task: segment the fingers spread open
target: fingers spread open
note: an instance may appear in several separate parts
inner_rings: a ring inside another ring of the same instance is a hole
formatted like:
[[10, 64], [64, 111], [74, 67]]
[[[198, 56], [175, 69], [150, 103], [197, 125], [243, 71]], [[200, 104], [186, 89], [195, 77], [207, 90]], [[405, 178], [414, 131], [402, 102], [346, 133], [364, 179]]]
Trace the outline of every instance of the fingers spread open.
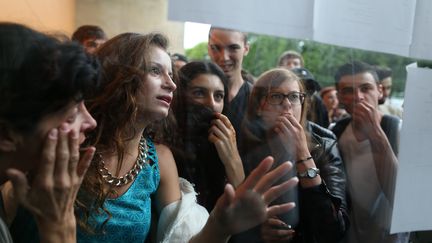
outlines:
[[245, 180], [238, 188], [238, 190], [249, 190], [254, 188], [255, 186], [270, 169], [273, 164], [274, 160], [272, 156], [268, 156], [260, 162], [260, 163], [251, 173]]
[[292, 167], [292, 163], [290, 162], [285, 162], [277, 167], [277, 168], [268, 173], [259, 180], [254, 189], [258, 192], [262, 194], [266, 192], [271, 186], [283, 176], [290, 171]]
[[272, 217], [281, 214], [286, 213], [296, 207], [295, 203], [293, 202], [288, 202], [290, 203], [278, 204], [280, 205], [275, 205], [268, 207], [267, 211], [267, 215], [268, 217]]
[[235, 196], [235, 191], [232, 185], [228, 183], [227, 185], [226, 183], [224, 190], [224, 194], [221, 196], [219, 198], [217, 202], [217, 208], [221, 210], [225, 210], [228, 207], [233, 204]]
[[264, 193], [264, 199], [266, 203], [266, 204], [270, 204], [271, 202], [279, 197], [287, 191], [293, 188], [297, 185], [299, 180], [298, 179], [297, 177], [294, 177], [284, 182], [283, 183], [272, 187]]

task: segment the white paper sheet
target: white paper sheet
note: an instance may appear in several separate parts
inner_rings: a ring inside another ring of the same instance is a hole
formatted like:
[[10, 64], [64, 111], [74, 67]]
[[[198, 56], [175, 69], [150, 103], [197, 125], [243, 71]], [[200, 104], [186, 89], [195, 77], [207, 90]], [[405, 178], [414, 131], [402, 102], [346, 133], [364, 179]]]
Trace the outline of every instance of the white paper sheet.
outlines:
[[392, 233], [423, 230], [428, 230], [432, 229], [432, 185], [431, 181], [432, 169], [432, 127], [431, 123], [432, 119], [432, 69], [422, 68], [417, 68], [414, 64], [407, 67], [408, 73], [405, 94], [403, 122], [400, 140], [399, 164], [396, 187], [391, 229]]
[[378, 1], [362, 0], [322, 0], [315, 3], [314, 27], [314, 40], [326, 43], [375, 51], [399, 54], [405, 56], [409, 55], [409, 51], [415, 10], [415, 1], [411, 0], [382, 0]]
[[277, 36], [306, 39], [307, 38], [312, 38], [313, 30], [313, 10], [314, 0], [304, 0], [300, 1], [296, 0], [222, 0], [215, 1], [195, 0], [170, 0], [168, 12], [171, 20], [196, 22], [210, 24], [221, 27], [241, 30], [247, 32], [259, 33]]
[[422, 59], [432, 59], [432, 0], [417, 0], [416, 14], [415, 17], [413, 35], [412, 43], [410, 52], [410, 56]]
[[323, 0], [242, 0], [169, 0], [169, 19], [179, 21], [189, 21], [210, 24], [221, 27], [236, 29], [243, 31], [284, 37], [310, 39], [321, 42], [342, 46], [389, 53], [426, 59], [432, 59], [432, 1], [428, 0]]

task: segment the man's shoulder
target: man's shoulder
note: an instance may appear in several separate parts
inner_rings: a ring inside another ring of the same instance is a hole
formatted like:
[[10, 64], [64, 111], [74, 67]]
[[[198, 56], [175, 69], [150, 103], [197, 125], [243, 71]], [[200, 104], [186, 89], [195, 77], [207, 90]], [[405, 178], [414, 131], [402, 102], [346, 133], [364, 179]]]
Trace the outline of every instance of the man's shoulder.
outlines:
[[351, 121], [351, 116], [347, 116], [337, 121], [335, 125], [333, 126], [331, 130], [335, 135], [338, 139], [339, 139], [345, 129]]
[[384, 114], [383, 116], [380, 124], [382, 128], [385, 132], [389, 130], [395, 131], [399, 132], [402, 121], [399, 117], [392, 115]]
[[386, 103], [379, 105], [378, 108], [383, 114], [397, 116], [395, 117], [402, 118], [402, 108], [390, 103], [386, 101]]

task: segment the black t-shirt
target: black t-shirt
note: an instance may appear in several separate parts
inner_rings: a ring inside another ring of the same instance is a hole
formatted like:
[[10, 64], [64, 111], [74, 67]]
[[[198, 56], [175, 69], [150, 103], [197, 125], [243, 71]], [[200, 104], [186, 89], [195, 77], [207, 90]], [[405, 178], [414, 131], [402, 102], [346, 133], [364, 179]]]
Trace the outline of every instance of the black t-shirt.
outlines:
[[241, 87], [240, 88], [236, 96], [231, 101], [228, 105], [228, 107], [226, 110], [226, 114], [234, 128], [237, 134], [238, 135], [241, 131], [241, 127], [245, 113], [246, 113], [248, 101], [252, 90], [252, 85], [249, 81], [245, 81]]

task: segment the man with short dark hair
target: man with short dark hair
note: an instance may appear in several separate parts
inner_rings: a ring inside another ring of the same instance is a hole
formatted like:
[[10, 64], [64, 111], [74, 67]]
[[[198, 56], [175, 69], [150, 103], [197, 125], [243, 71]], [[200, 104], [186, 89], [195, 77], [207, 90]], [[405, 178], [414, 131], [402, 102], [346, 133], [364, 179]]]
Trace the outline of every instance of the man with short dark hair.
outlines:
[[92, 25], [83, 25], [78, 28], [73, 34], [71, 39], [78, 42], [83, 45], [87, 53], [93, 54], [98, 48], [100, 46], [107, 40], [107, 37], [103, 29], [98, 26]]
[[380, 111], [386, 114], [397, 116], [397, 117], [402, 118], [402, 111], [401, 107], [398, 107], [391, 103], [392, 81], [392, 71], [390, 68], [386, 67], [375, 66], [376, 71], [379, 79], [379, 82], [382, 86], [383, 91], [383, 95], [381, 99], [379, 101], [379, 107]]
[[253, 80], [246, 80], [242, 72], [242, 68], [243, 58], [249, 53], [249, 45], [247, 39], [247, 34], [239, 31], [215, 27], [211, 27], [209, 32], [208, 51], [211, 60], [217, 64], [223, 70], [229, 81], [228, 86], [229, 93], [227, 94], [229, 102], [227, 110], [227, 116], [234, 127], [237, 133], [240, 133], [240, 129], [247, 106], [247, 104], [252, 87]]
[[378, 101], [382, 95], [382, 88], [378, 81], [378, 77], [374, 68], [364, 62], [354, 61], [340, 66], [335, 76], [336, 85], [340, 102], [344, 105], [350, 116], [337, 122], [333, 130], [338, 139], [338, 143], [345, 166], [347, 177], [348, 191], [350, 198], [350, 218], [351, 226], [347, 233], [346, 242], [408, 242], [408, 233], [395, 234], [389, 235], [390, 222], [393, 202], [395, 181], [398, 164], [397, 160], [400, 120], [396, 117], [384, 115], [378, 110]]

